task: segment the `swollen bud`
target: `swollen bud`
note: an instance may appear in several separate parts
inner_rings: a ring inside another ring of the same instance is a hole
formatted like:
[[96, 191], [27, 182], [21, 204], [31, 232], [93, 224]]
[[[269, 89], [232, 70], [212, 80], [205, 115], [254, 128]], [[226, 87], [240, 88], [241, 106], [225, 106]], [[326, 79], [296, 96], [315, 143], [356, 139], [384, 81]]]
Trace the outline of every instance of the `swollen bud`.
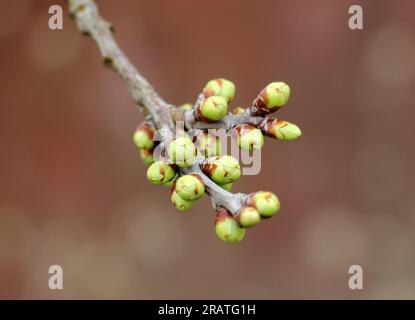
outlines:
[[205, 189], [204, 184], [202, 180], [198, 174], [192, 173], [193, 174], [183, 175], [177, 180], [174, 188], [176, 192], [182, 199], [187, 200], [196, 200], [203, 196]]
[[240, 166], [237, 160], [231, 156], [226, 155], [219, 157], [214, 157], [207, 159], [202, 166], [202, 169], [206, 175], [207, 175], [216, 183], [221, 185], [233, 182], [240, 178], [241, 174]]
[[270, 218], [278, 212], [280, 208], [280, 204], [279, 200], [276, 195], [270, 192], [260, 191], [255, 193], [251, 193], [248, 198], [245, 205], [255, 208], [263, 218]]
[[171, 195], [171, 200], [174, 206], [180, 211], [185, 211], [191, 208], [193, 204], [193, 201], [190, 201], [182, 199], [176, 192], [174, 189]]
[[133, 136], [134, 143], [141, 149], [145, 149], [150, 150], [154, 147], [154, 140], [153, 142], [154, 131], [152, 125], [147, 122], [145, 122], [139, 126], [136, 130]]
[[222, 240], [229, 243], [239, 243], [244, 237], [245, 233], [245, 229], [241, 228], [238, 223], [233, 217], [227, 210], [223, 208], [218, 208], [215, 223], [215, 230], [218, 237]]
[[219, 156], [221, 153], [221, 145], [219, 137], [217, 137], [209, 133], [204, 131], [200, 131], [194, 136], [193, 140], [195, 143], [197, 150], [206, 158], [214, 156]]
[[200, 118], [207, 122], [214, 122], [219, 121], [227, 114], [228, 108], [226, 99], [220, 96], [212, 96], [202, 100], [199, 105], [197, 111]]
[[259, 213], [255, 208], [251, 207], [244, 207], [239, 210], [236, 218], [240, 226], [246, 228], [252, 227], [259, 223], [261, 219], [261, 217]]
[[175, 176], [176, 175], [176, 171], [173, 165], [165, 161], [159, 161], [154, 163], [148, 168], [147, 173], [147, 177], [150, 182], [157, 185], [166, 183], [172, 180]]
[[154, 163], [153, 152], [150, 150], [144, 149], [140, 149], [140, 156], [144, 163], [148, 166], [152, 165]]
[[258, 129], [251, 125], [247, 124], [239, 124], [234, 129], [234, 133], [236, 134], [237, 142], [241, 149], [249, 151], [258, 150], [262, 148], [264, 142], [264, 138], [262, 132]]
[[231, 81], [224, 79], [216, 79], [208, 82], [204, 88], [203, 93], [205, 97], [218, 96], [220, 96], [224, 98], [228, 103], [234, 98], [235, 94], [235, 85]]
[[265, 115], [271, 113], [275, 111], [282, 106], [286, 104], [289, 98], [290, 94], [290, 89], [288, 85], [283, 82], [274, 82], [267, 85], [260, 93], [257, 97], [254, 102], [254, 109], [253, 115]]
[[192, 165], [197, 153], [196, 149], [191, 139], [186, 136], [180, 137], [171, 142], [168, 147], [167, 153], [172, 162], [176, 164], [181, 167], [188, 167]]
[[296, 139], [302, 135], [302, 133], [299, 127], [289, 122], [282, 120], [267, 118], [258, 126], [266, 136], [278, 139], [279, 140], [291, 141]]

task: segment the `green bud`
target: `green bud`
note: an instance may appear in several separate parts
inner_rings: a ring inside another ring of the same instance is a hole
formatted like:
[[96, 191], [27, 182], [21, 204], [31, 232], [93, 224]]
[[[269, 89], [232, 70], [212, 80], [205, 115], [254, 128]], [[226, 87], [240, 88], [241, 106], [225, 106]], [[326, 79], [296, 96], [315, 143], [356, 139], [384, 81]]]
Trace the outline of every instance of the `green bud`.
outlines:
[[221, 185], [233, 182], [240, 178], [241, 174], [240, 166], [237, 160], [231, 156], [227, 155], [219, 157], [214, 157], [207, 159], [204, 163], [202, 167], [203, 171], [215, 182]]
[[154, 147], [154, 140], [153, 142], [154, 131], [150, 123], [145, 122], [139, 126], [136, 130], [133, 136], [134, 143], [141, 149], [145, 149], [150, 150]]
[[222, 240], [229, 243], [239, 243], [244, 237], [245, 233], [245, 229], [241, 228], [231, 214], [226, 210], [222, 208], [218, 208], [215, 223], [215, 230], [218, 237]]
[[241, 114], [245, 112], [245, 109], [241, 107], [237, 107], [233, 109], [232, 113], [235, 115]]
[[199, 105], [198, 110], [199, 117], [207, 122], [213, 122], [220, 121], [227, 113], [228, 107], [226, 99], [222, 97], [218, 96], [212, 96], [202, 100]]
[[254, 102], [255, 112], [252, 113], [255, 115], [264, 115], [273, 112], [280, 107], [286, 104], [289, 98], [290, 94], [290, 89], [288, 85], [283, 82], [274, 82], [267, 85], [260, 93]]
[[235, 94], [235, 86], [231, 81], [224, 79], [216, 79], [208, 82], [205, 87], [203, 91], [205, 97], [218, 96], [225, 98], [228, 103], [234, 98]]
[[266, 136], [278, 139], [279, 140], [291, 141], [296, 139], [302, 135], [300, 128], [294, 124], [283, 120], [273, 119], [267, 118], [259, 126], [262, 131]]
[[153, 164], [154, 162], [153, 156], [153, 152], [150, 150], [144, 149], [140, 149], [140, 154], [141, 158], [145, 164], [145, 165], [149, 166]]
[[219, 139], [220, 138], [213, 135], [203, 131], [200, 131], [195, 137], [193, 140], [199, 152], [200, 155], [200, 153], [206, 158], [214, 156], [219, 156], [221, 153], [221, 144]]
[[173, 165], [165, 161], [157, 161], [150, 166], [147, 171], [147, 176], [148, 180], [154, 184], [163, 184], [168, 182], [174, 178], [176, 174], [175, 170], [174, 165]]
[[194, 202], [195, 201], [190, 201], [182, 199], [176, 192], [174, 189], [171, 195], [171, 200], [173, 204], [179, 211], [185, 211], [191, 208]]
[[230, 191], [231, 191], [233, 184], [234, 183], [226, 183], [228, 184], [224, 184], [218, 185], [225, 190]]
[[278, 212], [280, 208], [280, 203], [278, 197], [274, 194], [270, 192], [262, 191], [258, 191], [260, 192], [253, 193], [249, 195], [245, 205], [255, 208], [263, 218], [270, 218]]
[[261, 219], [261, 217], [259, 213], [255, 208], [251, 207], [245, 207], [240, 209], [238, 213], [236, 218], [241, 227], [247, 228], [252, 227], [259, 223]]
[[262, 148], [264, 142], [264, 138], [262, 132], [258, 129], [251, 125], [247, 124], [241, 124], [234, 127], [234, 132], [236, 133], [238, 145], [239, 145], [241, 149], [249, 151], [258, 150]]
[[187, 200], [196, 200], [203, 196], [205, 189], [204, 184], [201, 179], [199, 175], [195, 174], [187, 174], [189, 175], [184, 175], [180, 177], [177, 181], [175, 185], [175, 191], [182, 199]]
[[174, 163], [181, 167], [188, 167], [192, 165], [197, 153], [196, 149], [191, 139], [186, 136], [180, 137], [173, 141], [169, 144], [167, 152], [169, 157], [172, 161]]

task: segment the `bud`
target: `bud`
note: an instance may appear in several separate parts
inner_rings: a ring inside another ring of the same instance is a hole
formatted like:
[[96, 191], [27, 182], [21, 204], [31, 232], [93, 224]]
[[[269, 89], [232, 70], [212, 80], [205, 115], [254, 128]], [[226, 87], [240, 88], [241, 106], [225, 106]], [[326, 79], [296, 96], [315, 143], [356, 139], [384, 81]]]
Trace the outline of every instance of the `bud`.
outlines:
[[233, 109], [232, 113], [235, 115], [241, 114], [245, 112], [245, 109], [241, 107], [237, 107]]
[[201, 178], [198, 174], [192, 173], [193, 174], [184, 175], [180, 177], [177, 181], [175, 185], [175, 191], [182, 199], [187, 200], [196, 200], [203, 196], [205, 189], [204, 184]]
[[151, 124], [147, 122], [144, 122], [137, 128], [133, 136], [134, 143], [141, 149], [145, 149], [150, 150], [154, 147], [154, 142], [153, 140], [154, 132], [153, 128]]
[[245, 229], [241, 228], [231, 214], [227, 210], [223, 208], [218, 208], [215, 223], [215, 230], [218, 237], [222, 240], [229, 243], [237, 243], [241, 241], [244, 237], [245, 233]]
[[194, 136], [193, 141], [194, 141], [198, 151], [200, 155], [201, 154], [206, 158], [214, 156], [219, 156], [221, 153], [221, 144], [219, 138], [211, 134], [206, 131], [200, 131]]
[[254, 102], [254, 109], [253, 115], [265, 115], [272, 112], [276, 111], [280, 107], [286, 104], [289, 98], [290, 94], [290, 89], [288, 85], [283, 82], [274, 82], [267, 85], [260, 93], [257, 97]]
[[294, 124], [291, 123], [284, 120], [280, 120], [276, 119], [267, 118], [258, 126], [266, 136], [278, 139], [279, 140], [291, 141], [296, 139], [302, 135], [300, 128]]
[[202, 100], [199, 105], [197, 111], [200, 118], [207, 122], [213, 122], [220, 121], [227, 113], [228, 107], [227, 102], [224, 97], [216, 96], [212, 96]]
[[234, 183], [226, 183], [228, 184], [223, 184], [219, 185], [221, 188], [227, 191], [231, 191], [233, 184]]
[[175, 170], [174, 165], [171, 164], [165, 161], [159, 161], [154, 163], [148, 168], [147, 172], [147, 176], [148, 180], [154, 184], [163, 184], [168, 182], [174, 178], [176, 174]]
[[141, 158], [145, 164], [145, 165], [149, 166], [153, 164], [154, 162], [153, 155], [153, 151], [145, 149], [140, 149], [140, 154]]
[[216, 183], [221, 185], [233, 182], [240, 178], [241, 174], [240, 166], [237, 160], [231, 156], [226, 155], [219, 157], [213, 157], [206, 160], [202, 166], [202, 170]]
[[190, 103], [186, 103], [178, 107], [184, 111], [191, 110], [193, 107], [194, 106]]
[[191, 208], [194, 202], [192, 201], [188, 201], [183, 199], [173, 190], [172, 194], [171, 195], [171, 200], [174, 206], [180, 211], [185, 211]]
[[251, 207], [244, 207], [239, 210], [236, 218], [240, 226], [247, 228], [252, 227], [259, 223], [261, 219], [261, 217], [259, 213], [255, 208]]
[[173, 141], [169, 144], [167, 152], [169, 157], [172, 161], [174, 163], [181, 167], [188, 167], [192, 165], [194, 160], [196, 156], [196, 149], [191, 139], [186, 136], [180, 137]]
[[234, 133], [236, 134], [237, 142], [241, 149], [249, 151], [258, 150], [262, 148], [264, 142], [264, 138], [262, 132], [258, 129], [251, 125], [247, 124], [239, 124], [234, 129]]
[[280, 208], [280, 204], [279, 200], [276, 195], [270, 192], [262, 191], [258, 191], [260, 192], [253, 193], [249, 195], [245, 205], [255, 208], [263, 218], [270, 218], [278, 212]]
[[203, 94], [207, 97], [216, 96], [220, 96], [224, 98], [228, 103], [232, 100], [235, 95], [235, 86], [231, 81], [224, 79], [216, 79], [208, 82], [205, 87], [203, 91]]

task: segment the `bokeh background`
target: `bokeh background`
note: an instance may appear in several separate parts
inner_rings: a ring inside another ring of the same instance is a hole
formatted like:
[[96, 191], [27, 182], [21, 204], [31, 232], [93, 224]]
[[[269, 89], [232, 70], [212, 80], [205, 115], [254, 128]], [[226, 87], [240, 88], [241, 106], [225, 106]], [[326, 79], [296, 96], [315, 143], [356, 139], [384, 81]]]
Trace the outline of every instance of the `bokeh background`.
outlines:
[[[223, 299], [347, 298], [415, 298], [415, 240], [414, 164], [415, 40], [415, 1], [331, 1], [213, 0], [99, 1], [102, 15], [114, 24], [118, 41], [133, 62], [167, 101], [176, 104], [193, 102], [208, 79], [225, 76], [237, 85], [237, 96], [232, 106], [247, 106], [268, 82], [281, 79], [292, 87], [291, 101], [277, 115], [299, 125], [303, 131], [301, 139], [290, 143], [266, 140], [261, 173], [256, 176], [246, 176], [235, 184], [235, 191], [273, 190], [280, 197], [282, 208], [279, 215], [251, 230], [240, 245], [229, 245], [217, 239], [214, 230], [214, 214], [207, 198], [201, 200], [187, 213], [179, 213], [171, 206], [168, 189], [151, 185], [145, 179], [145, 168], [132, 141], [132, 132], [143, 119], [120, 79], [102, 66], [96, 47], [89, 38], [81, 36], [66, 13], [65, 1], [1, 1], [0, 52], [0, 298], [51, 299], [61, 298], [192, 299], [210, 298]], [[48, 6], [59, 3], [65, 10], [64, 31], [48, 30]], [[354, 32], [348, 28], [348, 7], [357, 3], [364, 7], [364, 30]], [[364, 290], [351, 291], [348, 287], [348, 269], [354, 263], [364, 268]], [[49, 265], [60, 264], [64, 271], [64, 290], [48, 290]]]

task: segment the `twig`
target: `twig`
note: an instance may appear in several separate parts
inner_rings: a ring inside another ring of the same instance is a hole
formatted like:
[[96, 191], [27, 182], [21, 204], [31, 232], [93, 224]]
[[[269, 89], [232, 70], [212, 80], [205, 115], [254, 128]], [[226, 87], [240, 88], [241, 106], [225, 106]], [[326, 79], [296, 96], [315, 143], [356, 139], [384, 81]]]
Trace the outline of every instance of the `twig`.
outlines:
[[[166, 102], [158, 95], [154, 89], [132, 64], [120, 48], [114, 38], [111, 24], [100, 16], [97, 6], [93, 0], [68, 0], [70, 13], [82, 33], [91, 37], [96, 43], [100, 52], [104, 65], [110, 68], [118, 74], [125, 82], [136, 104], [140, 107], [147, 119], [153, 123], [163, 134], [163, 130], [168, 135], [173, 132], [174, 123], [173, 114], [174, 107]], [[192, 172], [199, 174], [205, 185], [206, 191], [210, 198], [214, 207], [223, 207], [227, 209], [235, 216], [239, 208], [241, 208], [246, 197], [246, 194], [233, 194], [223, 189], [207, 177], [200, 168], [199, 164], [195, 164], [187, 169], [179, 168], [179, 176]], [[244, 115], [228, 115], [222, 121], [215, 124], [208, 124], [209, 128], [219, 127], [228, 129], [239, 123], [247, 123], [260, 121], [260, 118], [251, 117], [248, 113]], [[202, 123], [191, 117], [191, 113], [186, 113], [187, 120], [186, 129], [203, 127]]]

